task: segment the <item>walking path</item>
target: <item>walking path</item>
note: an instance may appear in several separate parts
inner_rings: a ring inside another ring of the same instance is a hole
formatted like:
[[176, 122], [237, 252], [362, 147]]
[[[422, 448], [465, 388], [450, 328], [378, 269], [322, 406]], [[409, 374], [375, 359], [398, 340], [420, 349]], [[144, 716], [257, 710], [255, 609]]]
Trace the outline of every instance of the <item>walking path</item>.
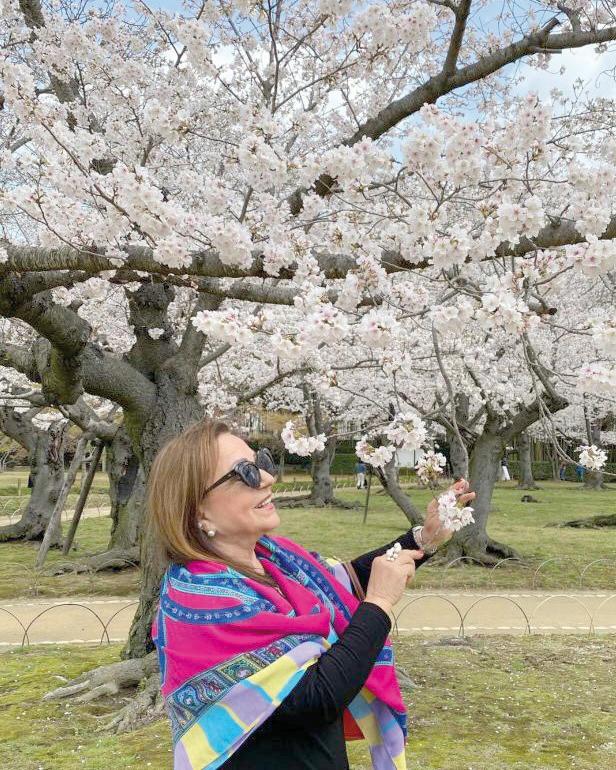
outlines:
[[[86, 507], [82, 513], [81, 518], [102, 518], [110, 515], [110, 507], [108, 502], [99, 506], [95, 505]], [[0, 525], [10, 524], [20, 518], [22, 512], [18, 513], [7, 514], [0, 511]], [[306, 489], [290, 490], [281, 491], [276, 493], [276, 497], [293, 497], [306, 494], [309, 489], [308, 486]], [[69, 507], [62, 511], [61, 518], [62, 523], [72, 521], [74, 513], [73, 509]], [[342, 487], [338, 487], [338, 489], [345, 490], [354, 489], [354, 486], [346, 486]]]
[[[616, 634], [616, 593], [566, 590], [561, 593], [548, 593], [544, 591], [496, 592], [465, 591], [461, 592], [437, 592], [425, 590], [409, 590], [394, 609], [399, 634], [421, 634], [429, 636], [457, 636], [462, 626], [467, 635], [513, 634], [544, 633]], [[137, 603], [137, 597], [70, 597], [63, 599], [17, 599], [0, 604], [0, 650], [18, 646], [23, 643], [39, 644], [90, 643], [126, 640]]]

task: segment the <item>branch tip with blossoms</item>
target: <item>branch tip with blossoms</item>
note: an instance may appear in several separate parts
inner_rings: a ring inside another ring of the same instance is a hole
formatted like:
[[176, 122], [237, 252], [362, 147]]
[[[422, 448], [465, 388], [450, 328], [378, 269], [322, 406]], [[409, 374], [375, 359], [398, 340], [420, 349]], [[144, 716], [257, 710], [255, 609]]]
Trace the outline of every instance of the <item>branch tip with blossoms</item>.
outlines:
[[441, 453], [431, 450], [427, 450], [417, 463], [415, 467], [418, 479], [424, 484], [428, 486], [435, 486], [441, 476], [443, 475], [446, 464], [446, 457]]
[[287, 451], [298, 456], [309, 456], [316, 452], [324, 451], [327, 438], [324, 433], [316, 436], [298, 436], [295, 432], [295, 423], [292, 421], [288, 421], [280, 434]]
[[474, 510], [471, 506], [460, 506], [456, 498], [455, 492], [450, 490], [438, 497], [438, 513], [441, 524], [445, 529], [453, 531], [458, 531], [475, 521], [473, 516]]
[[[427, 438], [427, 432], [424, 422], [413, 412], [397, 413], [392, 421], [386, 424], [382, 430], [376, 429], [363, 436], [356, 444], [356, 453], [361, 460], [376, 468], [382, 468], [393, 459], [396, 449], [419, 450]], [[389, 442], [378, 446], [370, 442], [381, 435]]]
[[577, 450], [579, 454], [579, 464], [591, 471], [601, 471], [607, 462], [608, 456], [606, 451], [593, 444], [591, 445], [583, 445]]

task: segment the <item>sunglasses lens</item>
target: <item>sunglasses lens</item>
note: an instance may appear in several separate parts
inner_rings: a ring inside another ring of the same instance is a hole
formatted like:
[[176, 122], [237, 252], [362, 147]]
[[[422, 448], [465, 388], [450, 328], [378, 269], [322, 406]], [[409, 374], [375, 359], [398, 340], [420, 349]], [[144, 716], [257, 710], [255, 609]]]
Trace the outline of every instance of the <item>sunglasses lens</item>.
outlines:
[[254, 463], [246, 462], [238, 465], [237, 470], [238, 474], [243, 482], [247, 485], [253, 488], [259, 488], [261, 483], [261, 477], [259, 469]]
[[258, 450], [256, 460], [258, 467], [264, 470], [269, 474], [274, 476], [277, 475], [277, 468], [273, 457], [270, 450], [266, 448]]

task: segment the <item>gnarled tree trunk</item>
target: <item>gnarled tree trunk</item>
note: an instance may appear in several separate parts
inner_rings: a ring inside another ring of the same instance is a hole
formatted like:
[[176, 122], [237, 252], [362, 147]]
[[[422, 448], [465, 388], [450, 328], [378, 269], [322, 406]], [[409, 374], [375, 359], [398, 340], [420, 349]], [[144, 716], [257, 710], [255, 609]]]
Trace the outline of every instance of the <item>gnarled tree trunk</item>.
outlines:
[[525, 431], [518, 435], [518, 450], [520, 474], [518, 488], [532, 490], [539, 488], [534, 479], [532, 468], [532, 442], [528, 433]]
[[311, 472], [312, 484], [310, 494], [300, 497], [286, 498], [280, 497], [275, 499], [276, 505], [282, 508], [290, 508], [310, 506], [319, 507], [330, 505], [342, 508], [356, 509], [356, 504], [350, 504], [335, 497], [334, 489], [331, 477], [331, 465], [335, 456], [337, 436], [332, 435], [334, 421], [324, 414], [318, 394], [305, 383], [303, 387], [306, 409], [306, 424], [309, 435], [314, 437], [324, 433], [327, 437], [324, 450], [313, 454], [311, 460]]
[[[601, 443], [602, 419], [596, 417], [593, 419], [590, 415], [586, 400], [584, 400], [584, 413], [588, 444], [593, 444], [599, 448], [601, 447]], [[586, 469], [584, 476], [584, 486], [586, 489], [595, 490], [604, 488], [604, 479], [602, 471], [594, 471]]]
[[515, 550], [490, 538], [487, 533], [487, 525], [494, 487], [499, 476], [500, 466], [503, 450], [506, 443], [503, 436], [499, 434], [496, 425], [488, 421], [483, 432], [476, 442], [470, 457], [469, 468], [470, 489], [477, 494], [473, 504], [475, 522], [456, 533], [439, 554], [439, 559], [449, 563], [461, 557], [467, 557], [474, 562], [487, 566], [493, 565], [502, 559], [511, 557], [520, 558]]
[[106, 467], [109, 483], [111, 529], [110, 538], [107, 548], [104, 552], [97, 553], [86, 559], [79, 569], [88, 570], [120, 569], [138, 565], [140, 561], [139, 540], [145, 508], [145, 478], [138, 457], [134, 450], [127, 432], [123, 426], [117, 432], [112, 441], [106, 445], [107, 460]]
[[335, 500], [334, 493], [330, 470], [336, 449], [336, 437], [329, 437], [326, 443], [324, 451], [313, 454], [311, 469], [312, 486], [310, 494], [310, 498], [313, 503], [318, 506], [332, 504]]
[[139, 460], [131, 445], [129, 436], [122, 427], [107, 450], [110, 491], [112, 527], [108, 549], [121, 551], [137, 549], [144, 510], [145, 479]]
[[[145, 472], [147, 475], [156, 454], [166, 441], [177, 435], [190, 425], [203, 417], [203, 408], [198, 402], [196, 394], [182, 392], [174, 378], [172, 373], [160, 372], [157, 378], [157, 397], [155, 405], [148, 420], [139, 432], [135, 430], [131, 438]], [[154, 649], [150, 632], [159, 593], [161, 579], [168, 562], [161, 550], [150, 527], [144, 520], [140, 545], [140, 558], [142, 577], [139, 605], [130, 630], [128, 641], [122, 653], [123, 658], [141, 657]]]
[[[30, 450], [30, 469], [33, 484], [30, 497], [25, 511], [19, 520], [0, 528], [0, 542], [20, 540], [27, 541], [42, 541], [61, 491], [64, 478], [64, 460], [67, 422], [63, 420], [51, 424], [47, 430], [36, 428], [30, 421], [17, 412], [13, 417], [9, 435]], [[50, 534], [50, 544], [55, 547], [61, 545], [62, 538], [60, 521]], [[3, 431], [9, 433], [9, 426], [3, 420]]]
[[469, 472], [467, 451], [461, 444], [459, 439], [456, 433], [452, 431], [447, 431], [447, 437], [449, 448], [449, 457], [453, 478], [458, 479], [463, 478], [468, 479]]

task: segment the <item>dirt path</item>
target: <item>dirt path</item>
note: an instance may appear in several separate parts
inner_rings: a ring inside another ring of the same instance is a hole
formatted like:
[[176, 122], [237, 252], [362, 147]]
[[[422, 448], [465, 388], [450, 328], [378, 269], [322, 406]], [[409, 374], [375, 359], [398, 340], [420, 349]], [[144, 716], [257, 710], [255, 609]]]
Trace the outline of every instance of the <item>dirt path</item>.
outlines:
[[[438, 592], [414, 590], [406, 592], [405, 597], [394, 609], [399, 634], [421, 634], [429, 636], [458, 635], [462, 623], [466, 634], [514, 634], [535, 633], [589, 633], [592, 627], [597, 634], [616, 633], [616, 593], [580, 591], [565, 591], [561, 593], [531, 592]], [[137, 604], [137, 598], [111, 597], [70, 597], [65, 599], [15, 600], [0, 604], [0, 650], [21, 645], [23, 641], [32, 644], [87, 643], [106, 641], [122, 641], [126, 639]]]

